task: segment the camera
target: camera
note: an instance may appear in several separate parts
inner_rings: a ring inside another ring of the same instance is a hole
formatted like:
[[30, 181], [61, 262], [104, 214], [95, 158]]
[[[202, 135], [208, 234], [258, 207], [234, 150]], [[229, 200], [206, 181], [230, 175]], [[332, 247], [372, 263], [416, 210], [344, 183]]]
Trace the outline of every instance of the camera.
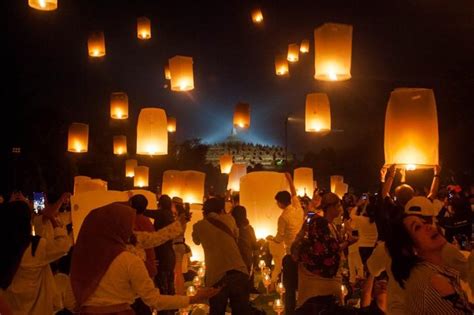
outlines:
[[33, 192], [33, 208], [35, 213], [39, 214], [45, 207], [45, 196], [44, 192]]

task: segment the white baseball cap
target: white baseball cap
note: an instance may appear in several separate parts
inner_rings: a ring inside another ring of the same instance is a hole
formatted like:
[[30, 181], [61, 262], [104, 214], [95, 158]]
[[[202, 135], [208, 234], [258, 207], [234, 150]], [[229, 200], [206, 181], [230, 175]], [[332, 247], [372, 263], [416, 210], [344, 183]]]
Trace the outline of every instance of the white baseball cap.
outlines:
[[435, 210], [433, 204], [430, 199], [427, 198], [422, 196], [416, 196], [409, 200], [405, 206], [405, 213], [407, 214], [423, 216], [430, 217], [435, 215], [434, 210]]

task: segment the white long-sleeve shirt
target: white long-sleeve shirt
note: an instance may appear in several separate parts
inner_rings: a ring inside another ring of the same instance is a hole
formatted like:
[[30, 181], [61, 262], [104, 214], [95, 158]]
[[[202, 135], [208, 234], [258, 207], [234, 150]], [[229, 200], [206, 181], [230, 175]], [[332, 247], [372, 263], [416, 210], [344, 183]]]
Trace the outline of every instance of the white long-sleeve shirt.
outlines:
[[286, 249], [286, 253], [289, 254], [290, 252], [291, 246], [302, 227], [304, 219], [304, 212], [297, 196], [293, 196], [291, 205], [285, 208], [282, 213], [278, 219], [278, 228], [277, 233], [273, 240], [278, 243], [284, 242]]

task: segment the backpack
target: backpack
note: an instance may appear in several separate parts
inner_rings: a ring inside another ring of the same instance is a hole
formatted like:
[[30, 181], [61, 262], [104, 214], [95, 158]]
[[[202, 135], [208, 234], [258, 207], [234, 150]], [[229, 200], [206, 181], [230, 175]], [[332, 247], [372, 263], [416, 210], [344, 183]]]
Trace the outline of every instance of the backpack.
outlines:
[[298, 261], [309, 271], [317, 275], [328, 278], [335, 277], [338, 271], [341, 259], [339, 241], [332, 234], [328, 222], [324, 217], [314, 216], [310, 218], [308, 223], [304, 225], [304, 237], [299, 240], [297, 245], [298, 249]]

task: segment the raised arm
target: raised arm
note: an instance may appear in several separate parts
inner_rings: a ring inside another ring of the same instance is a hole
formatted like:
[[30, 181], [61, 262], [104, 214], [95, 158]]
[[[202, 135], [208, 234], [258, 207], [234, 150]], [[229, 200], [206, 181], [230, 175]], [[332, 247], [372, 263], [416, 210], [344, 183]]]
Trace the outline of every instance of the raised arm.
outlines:
[[441, 166], [438, 165], [434, 167], [434, 174], [431, 186], [430, 191], [427, 197], [428, 198], [432, 200], [433, 200], [437, 197], [438, 189], [439, 191], [440, 178]]
[[382, 199], [389, 195], [393, 182], [396, 171], [396, 165], [394, 164], [387, 169], [386, 166], [383, 166], [380, 172], [381, 176], [381, 182], [383, 182], [384, 183], [382, 189]]

